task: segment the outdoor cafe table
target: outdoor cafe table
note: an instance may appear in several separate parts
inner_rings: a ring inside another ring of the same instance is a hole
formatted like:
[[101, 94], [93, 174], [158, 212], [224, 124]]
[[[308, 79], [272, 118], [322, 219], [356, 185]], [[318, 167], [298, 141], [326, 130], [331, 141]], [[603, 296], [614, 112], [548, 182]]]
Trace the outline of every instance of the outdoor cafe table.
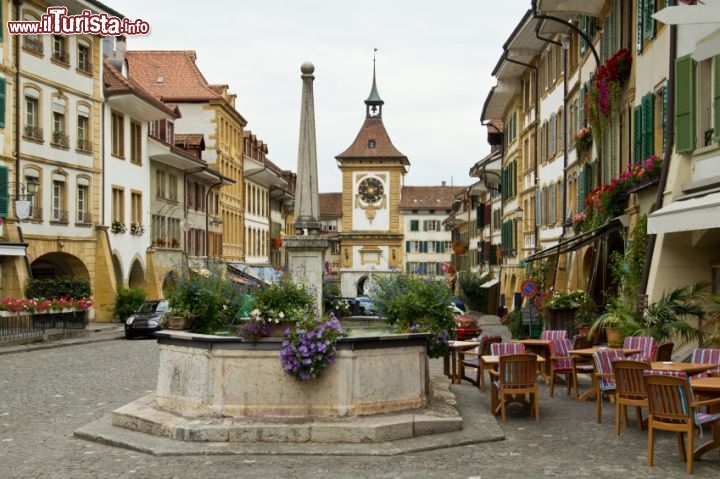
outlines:
[[670, 362], [652, 362], [650, 367], [654, 370], [682, 371], [689, 375], [692, 375], [716, 368], [716, 364], [697, 363], [675, 362], [668, 361]]
[[[593, 347], [573, 350], [569, 350], [569, 354], [586, 358], [592, 357], [594, 353], [608, 348], [600, 346], [595, 346]], [[593, 387], [578, 397], [578, 400], [585, 401], [595, 396], [595, 377], [594, 373], [592, 379], [593, 383]], [[620, 350], [627, 356], [633, 355], [642, 351], [641, 349], [633, 348], [624, 348]]]
[[550, 376], [550, 362], [548, 361], [551, 355], [550, 346], [550, 340], [544, 339], [522, 339], [513, 341], [523, 344], [528, 352], [534, 353], [546, 360], [543, 365], [542, 372], [545, 382], [549, 384]]
[[[691, 379], [690, 383], [693, 390], [696, 394], [705, 398], [713, 398], [720, 397], [720, 377], [703, 377], [699, 378]], [[720, 406], [709, 406], [709, 413], [720, 413]]]
[[461, 378], [459, 373], [458, 360], [459, 352], [471, 350], [478, 347], [480, 343], [476, 341], [466, 341], [452, 340], [448, 342], [449, 350], [449, 354], [446, 354], [443, 359], [443, 368], [444, 374], [452, 380], [452, 384], [461, 384]]

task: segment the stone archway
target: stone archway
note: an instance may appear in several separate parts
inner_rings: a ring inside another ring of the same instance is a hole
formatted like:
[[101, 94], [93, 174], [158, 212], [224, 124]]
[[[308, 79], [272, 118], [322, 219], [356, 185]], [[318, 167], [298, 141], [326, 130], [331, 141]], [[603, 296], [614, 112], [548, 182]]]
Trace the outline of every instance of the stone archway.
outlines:
[[365, 275], [363, 276], [362, 276], [358, 279], [357, 284], [356, 296], [363, 296], [367, 295], [366, 286], [366, 284], [369, 278], [369, 276]]
[[50, 279], [64, 276], [82, 279], [91, 280], [89, 272], [82, 260], [73, 255], [62, 252], [54, 252], [45, 254], [34, 260], [31, 264], [31, 268], [34, 279]]
[[119, 288], [124, 285], [123, 278], [122, 264], [117, 254], [113, 253], [112, 257], [113, 269], [115, 276], [117, 287]]
[[131, 287], [145, 288], [146, 284], [144, 268], [139, 259], [136, 258], [132, 263], [129, 274], [128, 281], [128, 286]]

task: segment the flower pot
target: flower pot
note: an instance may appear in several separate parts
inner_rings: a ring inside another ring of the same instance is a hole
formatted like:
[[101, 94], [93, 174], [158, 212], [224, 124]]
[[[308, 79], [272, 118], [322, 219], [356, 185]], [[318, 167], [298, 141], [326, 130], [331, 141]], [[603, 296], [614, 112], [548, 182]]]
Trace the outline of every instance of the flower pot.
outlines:
[[286, 330], [294, 327], [295, 323], [294, 321], [281, 321], [277, 323], [271, 320], [270, 325], [269, 337], [284, 337]]
[[190, 329], [191, 325], [191, 318], [184, 316], [168, 316], [168, 329], [175, 330], [185, 330]]
[[621, 344], [623, 339], [621, 333], [617, 330], [613, 328], [608, 327], [604, 328], [606, 339], [609, 344]]

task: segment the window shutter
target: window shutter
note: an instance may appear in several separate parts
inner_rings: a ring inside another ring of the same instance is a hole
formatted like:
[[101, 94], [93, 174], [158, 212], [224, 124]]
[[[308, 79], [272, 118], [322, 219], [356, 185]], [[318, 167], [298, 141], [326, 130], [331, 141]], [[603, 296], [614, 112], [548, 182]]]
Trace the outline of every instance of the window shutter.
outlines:
[[541, 226], [542, 217], [541, 213], [542, 209], [542, 193], [540, 188], [536, 188], [535, 193], [535, 226], [537, 227]]
[[650, 39], [654, 38], [655, 30], [655, 22], [652, 16], [655, 12], [655, 0], [644, 0], [643, 34], [644, 39]]
[[[6, 106], [6, 78], [0, 78], [0, 128], [5, 128]], [[2, 38], [0, 33], [0, 40]]]
[[685, 153], [693, 151], [695, 147], [695, 130], [694, 107], [695, 84], [694, 79], [694, 62], [690, 54], [676, 59], [675, 64], [675, 72], [676, 76], [675, 87], [675, 127], [676, 147], [677, 153]]
[[556, 203], [557, 199], [556, 194], [556, 188], [553, 183], [550, 187], [550, 192], [549, 215], [549, 224], [555, 224]]
[[577, 190], [577, 212], [581, 212], [585, 210], [585, 205], [584, 200], [586, 195], [585, 188], [585, 174], [584, 169], [581, 169], [578, 175], [576, 184]]
[[716, 141], [720, 140], [720, 65], [720, 55], [714, 56], [714, 89], [713, 93], [714, 111], [713, 125], [714, 130], [713, 135], [713, 139]]
[[410, 241], [407, 241], [406, 243], [406, 247], [405, 249], [406, 253], [409, 253], [410, 251]]
[[577, 132], [585, 126], [585, 114], [584, 109], [586, 90], [586, 86], [582, 84], [578, 101], [579, 108], [578, 106], [577, 117], [578, 122], [576, 130]]
[[637, 29], [636, 50], [638, 54], [642, 53], [643, 41], [643, 25], [645, 17], [644, 13], [645, 7], [645, 0], [638, 0], [637, 5], [637, 23], [638, 21]]
[[662, 128], [663, 134], [663, 152], [660, 154], [664, 156], [665, 147], [666, 149], [668, 142], [667, 122], [668, 120], [667, 116], [668, 114], [668, 96], [667, 79], [662, 87], [663, 103]]
[[8, 193], [8, 168], [0, 165], [0, 218], [6, 218], [8, 215], [9, 196]]
[[642, 152], [642, 142], [643, 138], [642, 131], [642, 127], [643, 123], [642, 118], [643, 117], [642, 102], [641, 101], [641, 105], [634, 108], [633, 129], [634, 136], [633, 141], [633, 160], [636, 162], [641, 160]]
[[654, 153], [654, 106], [654, 95], [650, 93], [642, 97], [642, 128], [643, 132], [642, 147], [642, 159], [646, 158]]

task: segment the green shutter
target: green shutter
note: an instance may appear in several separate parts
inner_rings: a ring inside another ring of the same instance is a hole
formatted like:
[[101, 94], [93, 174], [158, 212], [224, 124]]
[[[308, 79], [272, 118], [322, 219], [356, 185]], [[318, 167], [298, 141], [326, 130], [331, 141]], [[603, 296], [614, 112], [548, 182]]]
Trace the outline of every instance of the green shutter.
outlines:
[[714, 111], [713, 125], [714, 130], [713, 135], [713, 139], [716, 141], [720, 140], [720, 55], [714, 57], [714, 89], [713, 93]]
[[644, 0], [645, 5], [644, 8], [643, 31], [643, 37], [646, 39], [650, 39], [654, 38], [655, 30], [655, 22], [652, 16], [655, 12], [655, 0]]
[[642, 131], [643, 120], [642, 122], [643, 114], [642, 101], [641, 105], [634, 108], [633, 127], [633, 158], [634, 162], [640, 161], [642, 156], [642, 142], [643, 138]]
[[690, 54], [676, 59], [675, 64], [675, 127], [676, 149], [678, 153], [683, 153], [692, 152], [695, 148], [694, 88], [694, 62]]
[[577, 212], [581, 212], [585, 210], [585, 203], [584, 201], [587, 194], [585, 190], [585, 171], [583, 167], [579, 173], [577, 180]]
[[6, 218], [8, 215], [8, 207], [9, 203], [8, 188], [8, 168], [0, 165], [0, 218]]
[[0, 128], [5, 128], [6, 106], [6, 78], [0, 78]]
[[668, 143], [668, 134], [667, 130], [668, 118], [667, 119], [668, 111], [668, 96], [667, 79], [662, 87], [663, 103], [662, 128], [663, 130], [663, 151], [661, 154], [663, 156]]
[[644, 96], [641, 101], [643, 106], [642, 107], [642, 159], [646, 158], [654, 153], [654, 95], [651, 93]]
[[406, 253], [409, 253], [410, 251], [410, 241], [406, 241], [406, 245], [405, 249]]

